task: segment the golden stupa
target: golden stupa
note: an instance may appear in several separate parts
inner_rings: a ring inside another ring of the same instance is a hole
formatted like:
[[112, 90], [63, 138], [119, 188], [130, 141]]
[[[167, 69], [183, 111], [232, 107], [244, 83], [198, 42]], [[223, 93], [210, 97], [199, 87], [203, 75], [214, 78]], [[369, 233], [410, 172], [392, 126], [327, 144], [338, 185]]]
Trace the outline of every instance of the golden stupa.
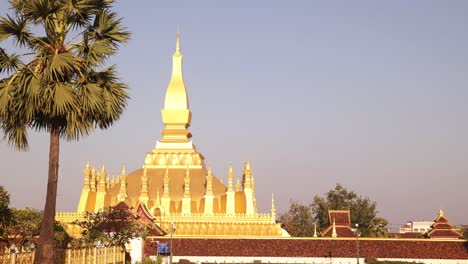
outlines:
[[197, 151], [191, 140], [191, 134], [188, 130], [191, 123], [191, 112], [189, 108], [189, 100], [182, 75], [182, 56], [179, 45], [180, 39], [177, 32], [176, 49], [173, 58], [172, 76], [166, 92], [164, 107], [161, 112], [164, 128], [161, 132], [162, 136], [152, 151], [147, 153], [142, 168], [128, 174], [124, 165], [120, 176], [111, 180], [104, 166], [99, 170], [87, 164], [84, 173], [84, 183], [77, 211], [72, 213], [58, 213], [56, 219], [64, 225], [69, 233], [76, 234], [80, 231], [72, 222], [83, 217], [85, 212], [96, 212], [123, 202], [134, 208], [143, 208], [146, 214], [165, 230], [171, 223], [177, 226], [176, 236], [234, 236], [238, 237], [249, 236], [289, 236], [276, 221], [276, 213], [273, 196], [270, 213], [260, 214], [257, 210], [255, 195], [255, 182], [249, 162], [245, 163], [242, 175], [235, 183], [231, 164], [227, 173], [227, 187], [212, 173], [211, 168], [206, 169], [203, 155]]

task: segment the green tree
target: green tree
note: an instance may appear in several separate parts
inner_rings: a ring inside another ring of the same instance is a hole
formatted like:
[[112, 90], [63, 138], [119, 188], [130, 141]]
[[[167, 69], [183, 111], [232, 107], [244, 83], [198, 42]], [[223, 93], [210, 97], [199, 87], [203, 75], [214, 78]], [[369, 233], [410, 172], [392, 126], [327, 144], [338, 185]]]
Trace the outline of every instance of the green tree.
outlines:
[[13, 219], [8, 229], [8, 236], [10, 241], [18, 241], [17, 246], [22, 247], [26, 243], [32, 240], [36, 235], [38, 237], [43, 215], [42, 212], [35, 209], [30, 208], [26, 208], [22, 209], [11, 208]]
[[306, 205], [303, 205], [296, 201], [290, 201], [290, 208], [288, 212], [279, 216], [279, 221], [283, 224], [283, 228], [292, 236], [297, 237], [307, 237], [313, 236], [314, 232], [314, 220], [310, 206]]
[[315, 196], [311, 205], [310, 205], [315, 221], [321, 229], [325, 228], [330, 225], [329, 221], [328, 210], [350, 210], [351, 224], [359, 224], [359, 232], [361, 236], [374, 237], [382, 237], [387, 235], [388, 231], [386, 227], [388, 225], [388, 221], [382, 218], [377, 217], [376, 203], [372, 201], [367, 197], [358, 196], [354, 191], [349, 191], [338, 183], [334, 189], [326, 193], [325, 197]]
[[5, 190], [3, 186], [0, 185], [0, 240], [5, 241], [8, 237], [8, 228], [11, 224], [12, 219], [12, 215], [11, 211], [9, 207], [10, 202], [10, 198], [9, 193]]
[[118, 120], [125, 108], [128, 97], [125, 84], [120, 81], [115, 66], [105, 67], [106, 60], [116, 53], [120, 45], [127, 42], [130, 34], [123, 28], [121, 20], [112, 10], [112, 0], [9, 0], [10, 14], [0, 18], [0, 42], [11, 38], [19, 54], [7, 52], [4, 48], [0, 48], [0, 74], [5, 76], [0, 81], [0, 128], [4, 133], [3, 139], [18, 149], [25, 150], [28, 146], [27, 132], [29, 128], [50, 133], [50, 141], [48, 179], [44, 216], [34, 263], [52, 263], [54, 256], [54, 230], [59, 158], [59, 139], [76, 140], [91, 133], [95, 128], [106, 129]]
[[107, 210], [96, 212], [86, 212], [85, 219], [76, 221], [75, 223], [84, 229], [82, 233], [84, 241], [89, 244], [97, 241], [117, 245], [123, 245], [133, 238], [138, 237], [146, 237], [148, 228], [151, 228], [151, 225], [144, 222], [127, 210], [118, 210], [111, 208], [105, 209]]

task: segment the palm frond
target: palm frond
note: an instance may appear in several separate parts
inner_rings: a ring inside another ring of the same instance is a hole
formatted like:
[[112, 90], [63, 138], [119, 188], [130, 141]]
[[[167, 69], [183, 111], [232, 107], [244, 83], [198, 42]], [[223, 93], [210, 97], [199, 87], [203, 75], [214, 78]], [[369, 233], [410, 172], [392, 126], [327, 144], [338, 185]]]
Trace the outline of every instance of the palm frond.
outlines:
[[18, 69], [18, 68], [22, 63], [22, 62], [19, 57], [19, 55], [15, 54], [8, 55], [4, 49], [0, 47], [0, 74], [5, 73], [9, 74], [10, 73]]
[[64, 79], [67, 79], [74, 70], [76, 61], [74, 56], [70, 53], [67, 52], [63, 53], [55, 53], [44, 58], [44, 79], [51, 81], [55, 80], [60, 81], [64, 81]]
[[0, 42], [10, 37], [14, 37], [14, 41], [22, 47], [23, 47], [29, 44], [32, 35], [29, 30], [26, 19], [21, 17], [17, 18], [13, 18], [8, 15], [5, 17], [0, 17]]
[[115, 48], [120, 44], [125, 43], [129, 40], [130, 34], [122, 25], [121, 19], [118, 19], [116, 13], [104, 10], [103, 12], [96, 16], [93, 26], [89, 30], [91, 34], [90, 35], [93, 40], [100, 40], [107, 39], [113, 44]]

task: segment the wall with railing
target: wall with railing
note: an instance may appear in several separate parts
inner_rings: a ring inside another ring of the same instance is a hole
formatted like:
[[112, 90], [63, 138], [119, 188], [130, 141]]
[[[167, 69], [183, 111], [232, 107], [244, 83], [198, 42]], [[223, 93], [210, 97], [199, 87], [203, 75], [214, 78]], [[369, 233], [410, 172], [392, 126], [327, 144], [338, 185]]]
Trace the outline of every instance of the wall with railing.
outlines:
[[[75, 248], [63, 250], [57, 250], [55, 253], [55, 264], [125, 264], [125, 248], [121, 246], [111, 246], [109, 247], [97, 247]], [[34, 258], [35, 250], [27, 252], [0, 253], [0, 264], [29, 264], [34, 262]]]

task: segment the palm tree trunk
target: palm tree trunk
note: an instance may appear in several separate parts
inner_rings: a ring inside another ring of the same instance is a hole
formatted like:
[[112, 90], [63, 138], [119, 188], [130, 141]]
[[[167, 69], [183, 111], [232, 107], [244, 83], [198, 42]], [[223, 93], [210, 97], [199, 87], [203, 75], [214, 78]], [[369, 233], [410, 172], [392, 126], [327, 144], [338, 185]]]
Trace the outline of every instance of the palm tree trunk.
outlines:
[[54, 263], [54, 235], [55, 219], [56, 203], [58, 179], [59, 153], [59, 128], [56, 126], [52, 126], [50, 133], [50, 141], [49, 160], [48, 179], [46, 200], [38, 244], [34, 264], [50, 263]]

